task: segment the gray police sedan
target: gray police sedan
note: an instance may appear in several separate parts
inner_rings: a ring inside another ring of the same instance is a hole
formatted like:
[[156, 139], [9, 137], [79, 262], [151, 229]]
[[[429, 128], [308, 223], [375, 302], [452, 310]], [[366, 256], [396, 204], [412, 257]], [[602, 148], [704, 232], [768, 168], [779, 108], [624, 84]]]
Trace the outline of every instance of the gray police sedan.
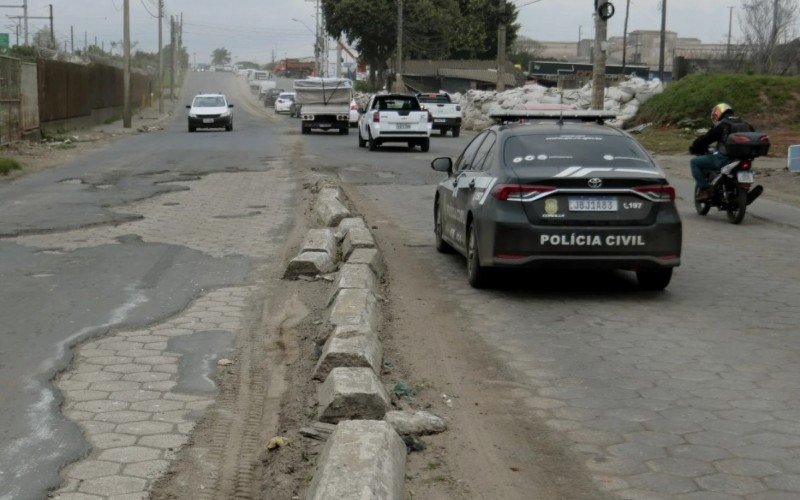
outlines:
[[436, 245], [440, 252], [457, 251], [467, 257], [468, 282], [475, 287], [485, 287], [491, 268], [563, 267], [614, 268], [635, 271], [641, 288], [659, 291], [669, 285], [674, 267], [680, 264], [683, 228], [674, 202], [675, 191], [648, 153], [627, 133], [602, 123], [608, 114], [574, 111], [569, 113], [513, 114], [495, 117], [500, 123], [485, 130], [474, 138], [454, 163], [451, 158], [438, 158], [432, 162], [432, 169], [449, 174], [437, 187], [434, 210]]

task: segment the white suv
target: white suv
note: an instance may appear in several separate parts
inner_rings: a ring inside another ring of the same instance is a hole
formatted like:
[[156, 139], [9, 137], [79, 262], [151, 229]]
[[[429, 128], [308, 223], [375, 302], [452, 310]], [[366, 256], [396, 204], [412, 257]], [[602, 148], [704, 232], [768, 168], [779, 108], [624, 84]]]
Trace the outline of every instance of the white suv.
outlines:
[[415, 96], [399, 94], [386, 94], [372, 96], [365, 112], [360, 117], [358, 131], [359, 135], [358, 142], [360, 148], [368, 145], [370, 150], [374, 151], [382, 144], [386, 142], [406, 142], [409, 148], [417, 146], [425, 153], [429, 150], [432, 125], [432, 117], [428, 111], [422, 109], [418, 100]]

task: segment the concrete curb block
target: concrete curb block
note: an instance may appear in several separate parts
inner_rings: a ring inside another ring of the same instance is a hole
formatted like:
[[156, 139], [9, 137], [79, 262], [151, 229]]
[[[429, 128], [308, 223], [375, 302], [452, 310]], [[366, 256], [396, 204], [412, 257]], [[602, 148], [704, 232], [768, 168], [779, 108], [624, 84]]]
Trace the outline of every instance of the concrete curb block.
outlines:
[[340, 268], [336, 284], [328, 302], [329, 305], [334, 302], [340, 291], [344, 289], [364, 289], [374, 291], [377, 289], [375, 274], [367, 264], [344, 263]]
[[370, 231], [365, 228], [354, 227], [349, 229], [342, 244], [342, 259], [347, 260], [355, 249], [375, 248], [375, 242]]
[[344, 219], [351, 215], [349, 210], [340, 202], [338, 198], [331, 196], [320, 196], [315, 205], [315, 211], [318, 223], [326, 227], [332, 227], [336, 226]]
[[390, 399], [380, 380], [372, 369], [363, 367], [359, 368], [338, 367], [331, 370], [324, 383], [319, 387], [318, 396], [320, 407], [318, 414], [318, 420], [328, 423], [337, 423], [343, 420], [356, 420], [382, 419], [390, 407]]
[[376, 335], [372, 332], [355, 331], [339, 328], [330, 336], [325, 345], [321, 356], [315, 368], [313, 379], [324, 380], [335, 367], [362, 367], [371, 368], [376, 374], [380, 372], [382, 360], [382, 346]]
[[339, 241], [343, 240], [351, 228], [359, 228], [368, 229], [367, 225], [363, 219], [359, 217], [349, 217], [341, 220], [336, 230], [336, 236]]
[[347, 259], [345, 259], [347, 263], [354, 264], [367, 264], [379, 279], [385, 274], [385, 268], [379, 252], [376, 248], [362, 248], [353, 250]]
[[301, 254], [307, 252], [317, 252], [322, 251], [326, 253], [330, 256], [332, 261], [336, 261], [338, 245], [333, 229], [310, 229], [306, 235], [301, 248]]
[[336, 270], [336, 265], [333, 261], [330, 255], [326, 252], [312, 251], [314, 252], [306, 252], [302, 253], [290, 261], [284, 274], [284, 279], [297, 279], [301, 276], [316, 276], [320, 274], [327, 274]]
[[364, 326], [375, 332], [376, 322], [377, 324], [377, 300], [374, 294], [370, 290], [362, 289], [340, 289], [332, 306], [329, 322], [335, 326]]
[[404, 500], [404, 488], [406, 452], [404, 443], [393, 429], [385, 421], [346, 421], [339, 423], [320, 454], [312, 482], [306, 496], [306, 500], [354, 499], [371, 500]]
[[417, 436], [435, 434], [443, 432], [447, 430], [447, 425], [444, 419], [428, 412], [422, 411], [411, 412], [405, 411], [388, 411], [383, 419], [392, 426], [399, 435], [404, 436]]

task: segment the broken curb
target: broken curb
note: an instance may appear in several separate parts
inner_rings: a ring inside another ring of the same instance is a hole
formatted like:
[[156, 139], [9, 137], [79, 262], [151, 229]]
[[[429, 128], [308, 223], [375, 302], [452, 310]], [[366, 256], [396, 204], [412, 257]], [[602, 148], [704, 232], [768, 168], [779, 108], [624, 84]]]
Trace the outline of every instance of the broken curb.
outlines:
[[319, 388], [317, 398], [320, 406], [318, 416], [320, 421], [328, 423], [337, 423], [343, 420], [364, 419], [383, 419], [390, 406], [389, 396], [374, 371], [370, 368], [360, 368], [338, 367], [332, 369], [325, 381]]

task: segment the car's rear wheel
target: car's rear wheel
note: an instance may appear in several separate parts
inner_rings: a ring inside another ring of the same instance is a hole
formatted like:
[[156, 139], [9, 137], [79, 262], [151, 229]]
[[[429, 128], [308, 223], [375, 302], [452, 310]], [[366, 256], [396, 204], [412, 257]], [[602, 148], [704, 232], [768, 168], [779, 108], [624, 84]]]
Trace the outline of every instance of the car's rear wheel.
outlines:
[[340, 136], [341, 135], [348, 135], [349, 133], [349, 126], [345, 127], [343, 127], [339, 129]]
[[420, 148], [422, 152], [428, 152], [430, 148], [430, 140], [431, 139], [427, 138], [426, 139], [422, 139], [420, 142]]
[[190, 124], [188, 127], [188, 132], [192, 133], [196, 131], [196, 128], [191, 126]]
[[460, 127], [454, 127], [452, 130], [452, 135], [455, 139], [456, 138], [460, 136]]
[[302, 126], [301, 129], [301, 133], [305, 135], [308, 134], [310, 134], [310, 128], [305, 126]]
[[637, 279], [640, 287], [645, 290], [658, 291], [665, 289], [668, 285], [670, 283], [673, 272], [673, 268], [667, 268], [665, 269], [652, 269], [640, 270], [636, 272]]
[[738, 188], [736, 193], [728, 203], [727, 210], [726, 209], [728, 220], [733, 224], [740, 224], [743, 220], [745, 216], [747, 204], [747, 191], [741, 188]]
[[225, 130], [228, 131], [232, 131], [233, 129], [233, 124], [231, 123], [225, 127]]
[[452, 253], [454, 250], [451, 245], [442, 239], [443, 231], [443, 213], [441, 205], [441, 199], [437, 199], [434, 209], [435, 211], [434, 215], [435, 223], [435, 247], [438, 252], [447, 254]]
[[378, 148], [378, 143], [376, 139], [372, 137], [371, 133], [368, 129], [368, 147], [370, 151], [376, 151]]
[[444, 136], [446, 135], [448, 131], [447, 127], [442, 127], [440, 130], [440, 136]]
[[489, 280], [489, 270], [480, 265], [480, 259], [477, 241], [477, 235], [473, 221], [470, 221], [467, 230], [467, 276], [469, 284], [474, 288], [484, 288], [487, 284]]
[[362, 137], [360, 127], [357, 131], [358, 137], [358, 145], [361, 149], [362, 148], [366, 147], [367, 143], [368, 142], [364, 139]]

